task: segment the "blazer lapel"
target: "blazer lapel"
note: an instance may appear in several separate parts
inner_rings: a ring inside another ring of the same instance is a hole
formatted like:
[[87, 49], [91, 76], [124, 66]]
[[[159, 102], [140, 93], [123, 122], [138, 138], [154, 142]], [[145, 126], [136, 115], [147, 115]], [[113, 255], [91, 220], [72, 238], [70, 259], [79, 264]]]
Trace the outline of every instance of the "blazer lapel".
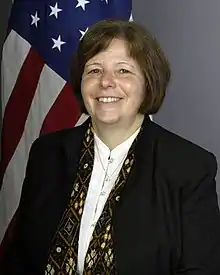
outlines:
[[68, 178], [71, 184], [68, 188], [72, 188], [72, 182], [75, 177], [75, 176], [77, 169], [83, 140], [84, 136], [89, 124], [90, 119], [87, 119], [83, 124], [73, 129], [72, 130], [72, 131], [67, 134], [63, 140], [62, 144], [67, 161], [67, 170]]
[[146, 116], [143, 123], [143, 128], [138, 139], [135, 151], [135, 163], [132, 171], [123, 191], [121, 203], [120, 201], [120, 205], [125, 197], [129, 194], [139, 181], [141, 179], [143, 179], [143, 174], [144, 176], [145, 181], [149, 182], [148, 178], [149, 179], [151, 179], [153, 170], [152, 171], [153, 164], [155, 145], [156, 140], [155, 139], [154, 127], [152, 127], [152, 123], [149, 117], [147, 116]]
[[[114, 240], [116, 251], [117, 270], [119, 274], [134, 274], [138, 273], [138, 270], [134, 269], [133, 263], [142, 263], [146, 260], [141, 257], [146, 253], [139, 248], [144, 247], [147, 253], [149, 241], [152, 237], [153, 231], [153, 224], [151, 224], [153, 217], [153, 210], [152, 208], [154, 192], [152, 192], [155, 187], [154, 184], [154, 168], [155, 157], [156, 139], [155, 128], [149, 118], [145, 117], [143, 124], [143, 129], [137, 142], [135, 163], [129, 179], [121, 195], [121, 198], [115, 209], [114, 218]], [[141, 242], [146, 240], [146, 246]]]

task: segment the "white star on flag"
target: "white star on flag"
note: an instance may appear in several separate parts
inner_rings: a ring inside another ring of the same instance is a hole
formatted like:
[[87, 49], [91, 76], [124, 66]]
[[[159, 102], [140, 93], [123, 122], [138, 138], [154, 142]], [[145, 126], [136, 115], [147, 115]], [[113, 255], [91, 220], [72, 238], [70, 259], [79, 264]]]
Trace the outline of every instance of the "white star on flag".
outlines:
[[50, 16], [54, 15], [57, 19], [58, 18], [58, 14], [61, 10], [62, 12], [62, 9], [58, 8], [58, 4], [56, 3], [54, 7], [52, 6], [50, 6], [51, 10], [51, 13], [48, 15]]
[[36, 11], [35, 15], [31, 15], [32, 20], [31, 25], [36, 25], [34, 26], [38, 27], [38, 22], [40, 19], [38, 16], [37, 12]]
[[61, 36], [59, 35], [57, 39], [52, 38], [52, 39], [54, 43], [53, 47], [52, 48], [52, 49], [57, 48], [58, 48], [58, 49], [61, 53], [61, 45], [65, 44], [67, 42], [65, 42], [61, 40]]
[[81, 30], [78, 31], [81, 33], [80, 41], [82, 39], [85, 34], [88, 30], [88, 26], [85, 31]]
[[106, 1], [106, 4], [108, 4], [108, 0], [104, 0]]
[[90, 3], [90, 1], [84, 0], [76, 0], [78, 1], [78, 5], [77, 3], [76, 8], [81, 7], [82, 7], [82, 8], [85, 12], [85, 5], [89, 3]]

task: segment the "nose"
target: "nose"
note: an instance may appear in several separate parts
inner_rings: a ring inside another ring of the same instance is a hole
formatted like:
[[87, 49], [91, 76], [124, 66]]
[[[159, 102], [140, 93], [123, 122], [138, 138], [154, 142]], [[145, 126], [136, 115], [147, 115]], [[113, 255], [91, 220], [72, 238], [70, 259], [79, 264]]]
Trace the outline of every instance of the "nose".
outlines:
[[110, 72], [104, 72], [101, 77], [100, 80], [100, 84], [101, 88], [106, 88], [104, 89], [111, 87], [111, 88], [115, 87], [115, 80], [114, 75]]

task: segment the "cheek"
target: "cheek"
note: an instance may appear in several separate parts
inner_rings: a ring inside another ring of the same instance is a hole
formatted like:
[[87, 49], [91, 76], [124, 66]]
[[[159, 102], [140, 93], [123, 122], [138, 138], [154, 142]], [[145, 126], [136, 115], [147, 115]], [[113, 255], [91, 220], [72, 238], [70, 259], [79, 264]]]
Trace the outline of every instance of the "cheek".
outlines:
[[138, 83], [127, 83], [126, 86], [127, 96], [136, 102], [142, 101], [142, 100], [144, 97], [144, 85], [142, 83], [136, 82]]
[[90, 88], [89, 81], [87, 80], [82, 80], [81, 85], [81, 91], [83, 99], [86, 100], [88, 97], [90, 93]]
[[81, 85], [81, 92], [83, 100], [83, 101], [88, 112], [91, 114], [90, 112], [93, 110], [94, 106], [94, 90], [96, 90], [92, 87], [94, 86], [91, 82], [90, 80], [86, 79], [87, 80], [82, 80]]
[[93, 79], [91, 79], [85, 78], [87, 79], [82, 79], [81, 86], [82, 95], [83, 94], [88, 95], [92, 95], [96, 89], [94, 87], [96, 86], [96, 82], [98, 82]]

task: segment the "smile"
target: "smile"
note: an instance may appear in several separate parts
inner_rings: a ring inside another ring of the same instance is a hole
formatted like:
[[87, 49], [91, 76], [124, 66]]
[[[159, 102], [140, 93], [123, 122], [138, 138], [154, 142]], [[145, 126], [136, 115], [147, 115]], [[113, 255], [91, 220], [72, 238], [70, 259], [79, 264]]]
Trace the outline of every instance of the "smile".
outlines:
[[100, 97], [96, 99], [100, 102], [107, 103], [109, 103], [116, 102], [120, 100], [122, 98], [116, 97]]

